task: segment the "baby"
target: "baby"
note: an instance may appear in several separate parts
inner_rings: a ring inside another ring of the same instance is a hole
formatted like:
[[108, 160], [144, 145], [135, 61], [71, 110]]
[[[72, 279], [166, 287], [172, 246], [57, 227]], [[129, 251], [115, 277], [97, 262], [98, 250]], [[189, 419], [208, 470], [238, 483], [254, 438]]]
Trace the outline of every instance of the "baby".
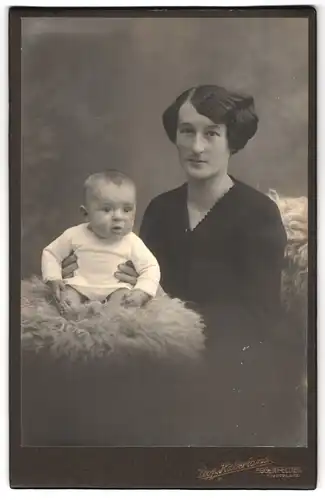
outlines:
[[[157, 260], [139, 237], [132, 232], [134, 222], [136, 205], [136, 190], [133, 182], [127, 175], [115, 170], [109, 170], [91, 175], [86, 181], [84, 187], [84, 203], [80, 208], [88, 222], [70, 228], [45, 248], [42, 254], [42, 279], [50, 286], [61, 313], [70, 309], [77, 310], [84, 302], [95, 301], [102, 302], [106, 300], [119, 305], [139, 307], [155, 296], [159, 285], [160, 271]], [[120, 283], [114, 276], [118, 265], [129, 260], [132, 261], [139, 276], [135, 286]], [[73, 277], [62, 280], [61, 262], [73, 251], [78, 259], [78, 268]]]

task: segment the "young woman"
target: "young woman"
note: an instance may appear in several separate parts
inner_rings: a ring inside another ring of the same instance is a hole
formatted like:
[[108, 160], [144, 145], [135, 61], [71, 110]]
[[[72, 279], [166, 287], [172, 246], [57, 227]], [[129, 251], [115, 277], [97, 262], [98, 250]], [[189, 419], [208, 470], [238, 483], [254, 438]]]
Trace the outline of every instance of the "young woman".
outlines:
[[[300, 382], [299, 357], [289, 337], [280, 302], [281, 273], [284, 262], [286, 236], [277, 205], [265, 195], [237, 180], [228, 173], [229, 162], [232, 156], [241, 150], [256, 133], [258, 122], [252, 97], [232, 92], [215, 85], [204, 85], [185, 90], [163, 113], [163, 124], [168, 137], [178, 150], [179, 161], [187, 180], [184, 184], [153, 199], [144, 214], [140, 236], [160, 263], [162, 289], [171, 296], [180, 298], [202, 314], [206, 325], [206, 338], [207, 370], [193, 390], [193, 412], [197, 412], [197, 425], [202, 429], [198, 444], [215, 445], [291, 445], [300, 434], [299, 404], [296, 388]], [[131, 262], [121, 266], [115, 275], [122, 281], [134, 284], [136, 275]], [[73, 258], [65, 263], [65, 273], [72, 271], [77, 265]]]

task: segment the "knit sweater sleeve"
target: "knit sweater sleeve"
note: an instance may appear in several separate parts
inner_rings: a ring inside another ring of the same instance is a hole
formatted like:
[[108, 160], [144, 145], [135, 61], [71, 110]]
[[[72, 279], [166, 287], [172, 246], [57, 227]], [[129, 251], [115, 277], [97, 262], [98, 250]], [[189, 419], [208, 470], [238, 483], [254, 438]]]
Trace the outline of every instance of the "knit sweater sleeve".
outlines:
[[75, 228], [70, 228], [67, 230], [43, 249], [41, 262], [42, 274], [43, 279], [45, 282], [54, 280], [58, 280], [62, 279], [62, 273], [61, 264], [64, 259], [68, 256], [73, 249], [73, 243], [72, 245], [73, 236], [76, 230]]
[[157, 261], [154, 255], [139, 237], [132, 233], [131, 255], [131, 259], [138, 274], [139, 275], [134, 289], [139, 289], [154, 297], [155, 296], [159, 285], [160, 277], [160, 269]]

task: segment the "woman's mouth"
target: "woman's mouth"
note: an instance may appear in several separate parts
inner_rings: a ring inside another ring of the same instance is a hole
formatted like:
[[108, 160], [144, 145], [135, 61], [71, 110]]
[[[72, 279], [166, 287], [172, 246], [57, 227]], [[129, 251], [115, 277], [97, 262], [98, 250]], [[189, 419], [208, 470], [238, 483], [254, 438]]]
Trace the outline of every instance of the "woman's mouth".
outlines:
[[188, 159], [189, 163], [195, 166], [201, 166], [207, 163], [206, 161], [198, 159]]

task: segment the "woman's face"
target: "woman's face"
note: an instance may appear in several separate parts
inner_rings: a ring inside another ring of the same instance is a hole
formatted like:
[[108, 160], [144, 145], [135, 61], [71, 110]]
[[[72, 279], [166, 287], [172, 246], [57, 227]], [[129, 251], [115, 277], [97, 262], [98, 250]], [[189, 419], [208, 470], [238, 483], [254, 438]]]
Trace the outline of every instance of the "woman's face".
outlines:
[[227, 172], [230, 153], [228, 145], [226, 124], [216, 124], [207, 117], [199, 114], [190, 102], [185, 102], [181, 107], [179, 111], [176, 144], [178, 150], [180, 162], [185, 171], [188, 178], [192, 178], [205, 180], [217, 176], [224, 176]]

